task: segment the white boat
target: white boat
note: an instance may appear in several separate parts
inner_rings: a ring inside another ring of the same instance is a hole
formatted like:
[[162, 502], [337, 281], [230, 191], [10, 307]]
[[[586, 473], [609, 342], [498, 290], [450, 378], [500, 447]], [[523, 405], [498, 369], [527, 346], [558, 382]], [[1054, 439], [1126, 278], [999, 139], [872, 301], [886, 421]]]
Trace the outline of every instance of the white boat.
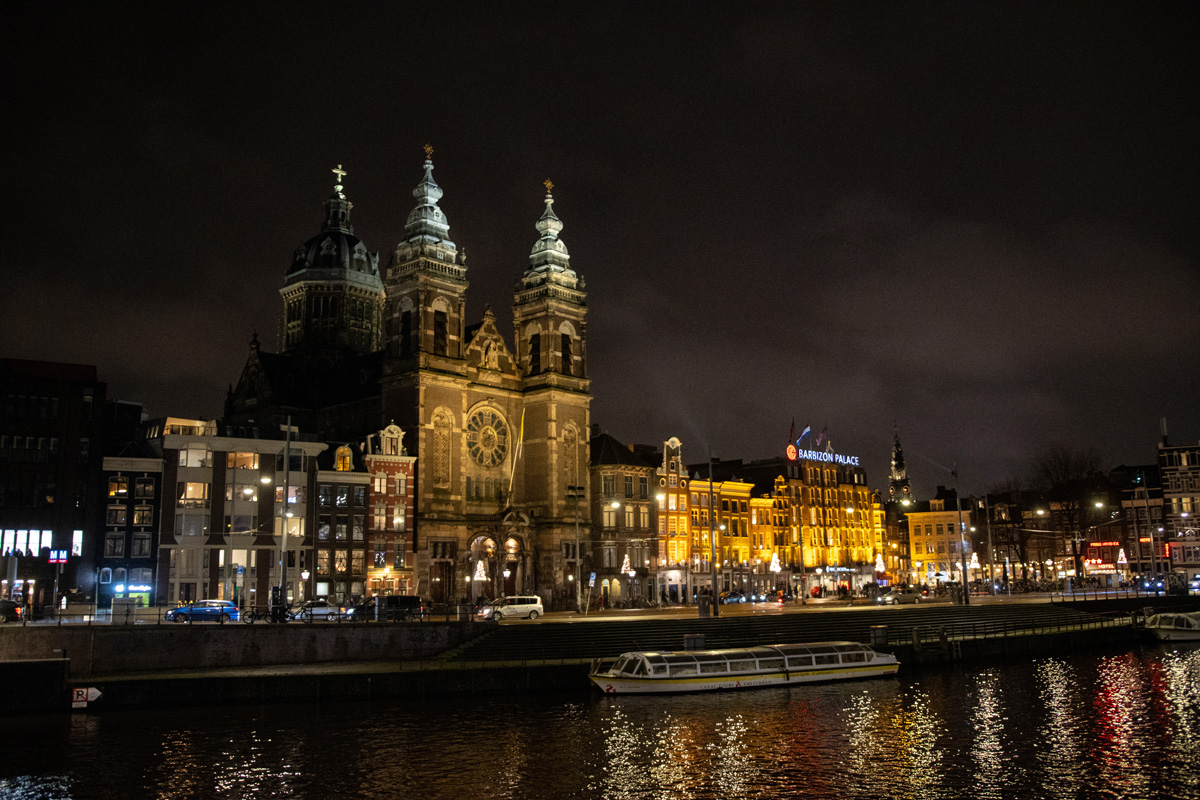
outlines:
[[1200, 612], [1183, 613], [1175, 612], [1147, 614], [1144, 626], [1157, 640], [1167, 642], [1200, 642]]
[[665, 652], [642, 651], [625, 653], [618, 658], [608, 670], [591, 672], [588, 677], [604, 692], [613, 694], [693, 692], [786, 685], [822, 681], [856, 679], [896, 674], [900, 665], [896, 657], [856, 642], [816, 642], [715, 650], [696, 650]]

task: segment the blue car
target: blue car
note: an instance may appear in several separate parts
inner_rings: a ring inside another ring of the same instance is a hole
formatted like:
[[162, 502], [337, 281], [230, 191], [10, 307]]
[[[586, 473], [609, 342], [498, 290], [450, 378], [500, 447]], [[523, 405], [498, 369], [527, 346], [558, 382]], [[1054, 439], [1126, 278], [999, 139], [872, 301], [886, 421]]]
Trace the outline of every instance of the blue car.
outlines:
[[219, 600], [198, 600], [185, 605], [167, 611], [164, 617], [166, 621], [182, 623], [209, 621], [222, 623], [239, 620], [239, 610], [231, 601]]

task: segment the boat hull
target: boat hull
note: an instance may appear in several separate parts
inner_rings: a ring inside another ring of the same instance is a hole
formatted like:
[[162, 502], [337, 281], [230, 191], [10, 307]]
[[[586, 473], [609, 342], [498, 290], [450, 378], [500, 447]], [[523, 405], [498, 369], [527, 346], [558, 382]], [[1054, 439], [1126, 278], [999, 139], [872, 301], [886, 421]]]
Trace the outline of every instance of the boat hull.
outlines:
[[1145, 629], [1159, 641], [1168, 642], [1200, 642], [1200, 631], [1194, 631], [1165, 628], [1151, 628], [1149, 627]]
[[898, 661], [887, 663], [846, 666], [824, 669], [764, 673], [635, 678], [626, 676], [614, 676], [608, 673], [593, 673], [588, 676], [605, 694], [656, 694], [735, 690], [840, 680], [864, 679], [896, 674], [899, 668]]
[[1200, 613], [1193, 612], [1189, 613], [1168, 613], [1149, 615], [1145, 624], [1145, 630], [1160, 641], [1173, 643], [1184, 642], [1200, 642]]

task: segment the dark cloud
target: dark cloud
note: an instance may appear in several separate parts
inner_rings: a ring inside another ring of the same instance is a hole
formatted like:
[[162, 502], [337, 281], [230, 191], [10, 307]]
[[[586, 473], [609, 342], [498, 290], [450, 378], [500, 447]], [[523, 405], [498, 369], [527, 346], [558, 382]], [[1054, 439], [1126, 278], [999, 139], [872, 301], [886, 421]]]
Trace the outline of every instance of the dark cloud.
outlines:
[[546, 12], [503, 3], [333, 7], [308, 4], [29, 6], [14, 11], [15, 40], [0, 56], [11, 93], [4, 136], [3, 355], [98, 364], [114, 396], [144, 400], [153, 413], [216, 414], [256, 331], [267, 349], [276, 346], [280, 285], [294, 247], [317, 231], [334, 164], [346, 164], [357, 234], [385, 260], [402, 231], [425, 142], [432, 142], [452, 238], [468, 252], [470, 317], [490, 303], [506, 328], [512, 289], [535, 239], [543, 179], [552, 178], [565, 241], [590, 290], [589, 345], [596, 421], [627, 442], [683, 438], [688, 459], [777, 455], [792, 419], [827, 427], [837, 448], [863, 456], [874, 485], [883, 486], [893, 421], [899, 424], [919, 492], [929, 492], [959, 460], [966, 488], [979, 490], [1022, 468], [1043, 441], [1063, 440], [1097, 448], [1111, 464], [1151, 461], [1161, 415], [1181, 441], [1200, 436], [1197, 195], [1198, 13], [1195, 6], [1165, 3], [1018, 6], [921, 2], [862, 5], [769, 3], [727, 10], [684, 3], [577, 5]]

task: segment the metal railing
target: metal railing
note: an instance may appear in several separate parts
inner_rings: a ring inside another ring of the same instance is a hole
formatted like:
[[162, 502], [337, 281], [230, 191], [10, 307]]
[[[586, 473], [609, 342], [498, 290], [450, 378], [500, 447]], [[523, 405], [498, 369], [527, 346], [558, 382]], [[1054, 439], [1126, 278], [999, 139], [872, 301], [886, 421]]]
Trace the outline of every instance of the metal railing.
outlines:
[[1118, 614], [1076, 619], [1064, 618], [1029, 618], [957, 623], [932, 626], [915, 626], [910, 629], [910, 636], [906, 638], [897, 631], [889, 631], [888, 645], [911, 645], [940, 644], [951, 641], [958, 641], [1042, 635], [1052, 633], [1132, 626], [1131, 614]]

